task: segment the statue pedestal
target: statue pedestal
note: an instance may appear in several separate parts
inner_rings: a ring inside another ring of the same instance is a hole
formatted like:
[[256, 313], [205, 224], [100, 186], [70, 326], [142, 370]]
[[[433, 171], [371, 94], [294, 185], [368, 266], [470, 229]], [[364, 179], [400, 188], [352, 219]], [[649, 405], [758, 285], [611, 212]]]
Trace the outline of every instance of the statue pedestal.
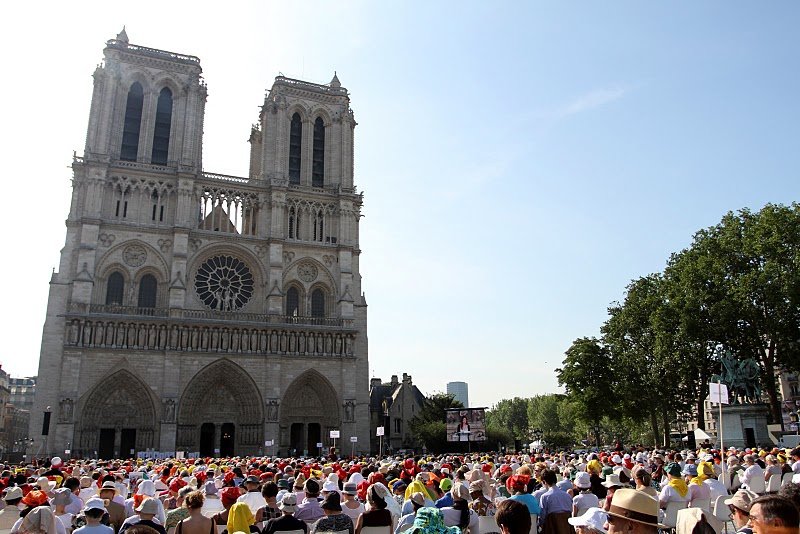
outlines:
[[722, 410], [722, 435], [725, 447], [732, 447], [741, 448], [748, 447], [752, 448], [761, 445], [772, 447], [772, 441], [769, 436], [767, 425], [769, 409], [767, 404], [739, 404], [735, 405], [723, 405]]

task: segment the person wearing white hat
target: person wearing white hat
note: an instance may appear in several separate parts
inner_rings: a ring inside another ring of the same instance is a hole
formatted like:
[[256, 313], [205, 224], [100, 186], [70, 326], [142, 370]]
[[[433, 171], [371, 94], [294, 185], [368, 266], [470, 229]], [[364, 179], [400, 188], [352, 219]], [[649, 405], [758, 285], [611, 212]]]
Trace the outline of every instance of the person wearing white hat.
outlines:
[[591, 507], [579, 516], [572, 517], [568, 519], [568, 523], [574, 526], [576, 530], [576, 534], [608, 534], [604, 526], [607, 521], [607, 513], [599, 507]]
[[6, 506], [0, 512], [0, 530], [5, 532], [9, 531], [19, 518], [20, 507], [18, 507], [22, 501], [23, 495], [22, 489], [17, 486], [5, 488], [3, 498]]
[[101, 524], [101, 520], [106, 512], [106, 508], [102, 499], [96, 497], [88, 499], [83, 508], [83, 513], [86, 519], [86, 525], [75, 530], [72, 534], [114, 534], [114, 529], [109, 526]]
[[166, 531], [161, 522], [154, 520], [159, 509], [158, 505], [160, 501], [154, 498], [145, 498], [135, 509], [137, 515], [129, 517], [123, 524], [119, 534], [123, 534], [127, 529], [133, 525], [138, 525], [151, 527], [160, 534], [166, 534]]
[[[166, 514], [162, 503], [160, 499], [155, 498], [156, 492], [155, 483], [151, 480], [147, 479], [141, 481], [134, 496], [126, 500], [125, 503], [126, 516], [129, 518], [135, 515], [135, 502], [141, 499], [154, 498], [157, 504], [158, 508], [155, 516], [162, 525], [166, 522]], [[143, 496], [137, 498], [136, 495]]]
[[599, 504], [599, 500], [597, 496], [591, 492], [591, 478], [588, 472], [580, 472], [576, 474], [574, 482], [575, 487], [578, 493], [573, 498], [573, 506], [572, 515], [576, 517], [581, 515], [591, 508], [596, 508]]

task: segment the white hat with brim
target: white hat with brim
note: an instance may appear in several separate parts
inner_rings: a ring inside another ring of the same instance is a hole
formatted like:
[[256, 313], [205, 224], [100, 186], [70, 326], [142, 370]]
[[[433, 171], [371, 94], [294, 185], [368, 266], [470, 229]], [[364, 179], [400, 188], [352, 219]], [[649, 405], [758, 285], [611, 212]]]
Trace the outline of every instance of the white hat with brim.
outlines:
[[620, 487], [625, 485], [621, 482], [618, 474], [607, 474], [604, 482], [601, 484], [607, 488], [616, 487]]
[[604, 525], [607, 519], [607, 515], [605, 511], [597, 507], [591, 507], [582, 516], [568, 518], [569, 523], [574, 526], [588, 527], [596, 530], [604, 534], [607, 534]]
[[83, 510], [85, 511], [95, 509], [106, 511], [105, 504], [104, 500], [100, 498], [94, 497], [96, 498], [91, 498], [87, 500], [84, 506]]
[[46, 477], [42, 476], [37, 479], [36, 484], [42, 490], [46, 492], [52, 491], [56, 487], [56, 482], [50, 480]]
[[145, 514], [154, 515], [158, 514], [158, 505], [155, 498], [145, 498], [141, 503], [134, 511]]
[[660, 529], [667, 529], [671, 528], [659, 523], [658, 524], [659, 510], [659, 501], [640, 491], [628, 488], [621, 488], [615, 491], [607, 515], [640, 523], [656, 527]]
[[278, 504], [278, 508], [282, 511], [288, 513], [294, 513], [297, 509], [297, 499], [295, 493], [286, 493], [282, 498], [280, 503]]
[[3, 500], [10, 501], [16, 499], [22, 499], [24, 495], [23, 494], [22, 488], [18, 487], [19, 486], [15, 486], [7, 489], [3, 496]]

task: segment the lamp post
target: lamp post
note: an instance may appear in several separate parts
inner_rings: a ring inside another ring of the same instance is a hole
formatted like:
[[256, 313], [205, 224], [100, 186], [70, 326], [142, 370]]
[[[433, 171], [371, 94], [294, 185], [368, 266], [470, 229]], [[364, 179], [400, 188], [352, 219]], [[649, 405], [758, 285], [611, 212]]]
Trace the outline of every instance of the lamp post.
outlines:
[[800, 421], [800, 416], [797, 411], [791, 411], [789, 415], [791, 421], [794, 426], [796, 431], [796, 435], [800, 435], [800, 424], [797, 423]]

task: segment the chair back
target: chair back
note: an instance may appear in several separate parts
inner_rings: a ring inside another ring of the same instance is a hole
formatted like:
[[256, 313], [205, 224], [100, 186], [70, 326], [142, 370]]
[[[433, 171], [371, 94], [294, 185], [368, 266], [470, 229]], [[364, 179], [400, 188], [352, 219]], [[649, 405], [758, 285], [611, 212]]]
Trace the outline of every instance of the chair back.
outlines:
[[718, 480], [723, 483], [724, 486], [726, 490], [730, 491], [731, 489], [731, 479], [729, 471], [725, 470], [718, 476]]
[[479, 534], [496, 533], [501, 532], [500, 528], [497, 524], [495, 520], [494, 516], [478, 516], [478, 528]]
[[217, 525], [217, 534], [221, 534], [226, 530], [227, 526], [224, 524], [222, 525]]
[[763, 475], [753, 477], [748, 484], [748, 489], [753, 492], [757, 494], [762, 495], [766, 492], [766, 483]]
[[728, 522], [732, 521], [730, 515], [730, 511], [728, 507], [729, 506], [725, 504], [725, 500], [730, 497], [724, 495], [720, 495], [715, 499], [712, 512], [715, 518], [722, 522]]
[[789, 473], [785, 473], [782, 478], [782, 484], [780, 485], [785, 485], [791, 483], [793, 478], [794, 473], [790, 472]]
[[667, 503], [665, 511], [663, 522], [664, 525], [672, 529], [676, 527], [677, 523], [678, 513], [679, 511], [688, 507], [688, 501], [671, 501]]
[[532, 514], [530, 515], [531, 519], [531, 523], [530, 534], [537, 534], [538, 530], [538, 515], [536, 514]]
[[406, 522], [398, 528], [397, 532], [403, 532], [407, 530], [413, 526], [413, 522]]
[[392, 534], [391, 526], [380, 526], [378, 527], [362, 527], [361, 534]]
[[772, 474], [766, 484], [766, 493], [777, 493], [780, 489], [782, 481], [780, 475]]
[[710, 508], [710, 499], [697, 499], [691, 502], [691, 507], [695, 508], [699, 508], [706, 512], [710, 513], [711, 509]]
[[731, 493], [733, 493], [741, 487], [740, 474], [740, 472], [736, 472], [732, 477], [731, 482], [731, 490], [730, 488]]

